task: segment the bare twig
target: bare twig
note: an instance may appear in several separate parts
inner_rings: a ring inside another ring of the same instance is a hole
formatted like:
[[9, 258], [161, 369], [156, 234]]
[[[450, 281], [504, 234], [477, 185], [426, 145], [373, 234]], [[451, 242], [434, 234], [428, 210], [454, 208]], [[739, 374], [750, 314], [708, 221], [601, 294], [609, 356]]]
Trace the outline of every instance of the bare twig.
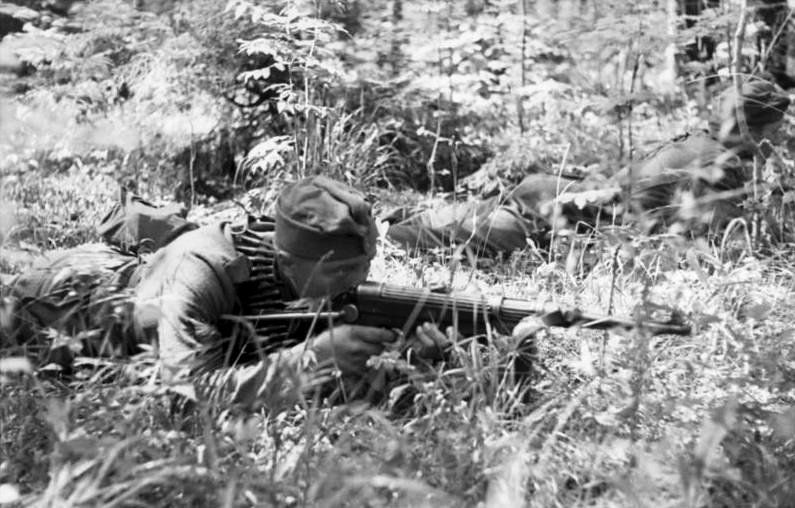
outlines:
[[[622, 245], [620, 244], [615, 247], [613, 253], [611, 267], [611, 279], [609, 296], [608, 301], [608, 306], [605, 312], [609, 315], [613, 314], [614, 306], [614, 301], [618, 271], [618, 261], [619, 255]], [[606, 349], [606, 345], [609, 337], [608, 331], [604, 331], [602, 335], [602, 339], [600, 355], [600, 372], [604, 374], [604, 362]]]
[[526, 11], [527, 7], [526, 0], [520, 0], [520, 4], [522, 19], [521, 60], [520, 59], [521, 79], [521, 91], [517, 96], [517, 117], [520, 130], [523, 135], [525, 132], [524, 115], [522, 94], [526, 83], [526, 67], [525, 63], [526, 55], [527, 28]]
[[429, 194], [432, 194], [435, 187], [435, 161], [440, 138], [441, 126], [441, 118], [437, 118], [437, 125], [434, 142], [430, 156], [428, 162], [426, 166], [429, 177]]
[[[747, 0], [740, 0], [740, 16], [733, 39], [733, 84], [737, 98], [742, 97], [742, 50], [747, 22]], [[736, 119], [740, 130], [739, 134], [744, 138], [748, 133], [748, 128], [743, 107], [736, 107]]]
[[[749, 133], [743, 100], [742, 87], [743, 83], [741, 78], [743, 66], [742, 57], [742, 50], [747, 22], [748, 9], [746, 0], [740, 0], [740, 14], [733, 40], [733, 70], [733, 83], [736, 98], [734, 114], [737, 124], [739, 138], [743, 141], [749, 140]], [[752, 217], [751, 234], [754, 246], [758, 246], [760, 223], [760, 216], [757, 204], [759, 192], [758, 186], [759, 180], [759, 156], [755, 154], [753, 160], [752, 184], [754, 209]]]
[[560, 215], [558, 208], [559, 208], [558, 200], [561, 193], [561, 186], [562, 174], [565, 167], [571, 146], [570, 142], [566, 147], [566, 150], [561, 160], [556, 181], [556, 190], [552, 215], [552, 227], [550, 235], [549, 256], [547, 261], [551, 262], [555, 259], [554, 254], [555, 250], [554, 246], [556, 235], [557, 225]]
[[793, 15], [793, 9], [789, 7], [787, 15], [770, 41], [769, 45], [765, 49], [764, 54], [760, 57], [759, 66], [760, 71], [766, 67], [773, 49], [784, 34], [792, 19]]
[[193, 125], [191, 121], [190, 125], [191, 137], [190, 145], [190, 153], [188, 169], [189, 177], [190, 193], [189, 210], [192, 210], [195, 204], [195, 179], [194, 168], [196, 157], [196, 143], [194, 135]]
[[631, 164], [633, 160], [634, 143], [633, 134], [633, 121], [632, 123], [634, 104], [634, 94], [641, 60], [642, 56], [640, 51], [637, 51], [634, 59], [629, 92], [627, 112], [628, 148], [628, 161], [630, 165], [630, 172], [631, 170]]

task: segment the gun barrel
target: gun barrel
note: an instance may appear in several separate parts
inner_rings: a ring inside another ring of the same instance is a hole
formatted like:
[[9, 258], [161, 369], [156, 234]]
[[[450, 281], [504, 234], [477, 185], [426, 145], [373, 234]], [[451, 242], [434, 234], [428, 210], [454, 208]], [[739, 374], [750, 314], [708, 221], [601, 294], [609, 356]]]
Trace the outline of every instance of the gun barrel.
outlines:
[[406, 334], [415, 326], [424, 322], [434, 322], [442, 329], [453, 325], [464, 337], [486, 333], [487, 323], [502, 334], [510, 334], [516, 324], [528, 316], [537, 315], [549, 326], [571, 327], [576, 325], [592, 329], [603, 329], [622, 328], [626, 329], [643, 328], [654, 334], [673, 334], [686, 335], [692, 332], [687, 324], [657, 322], [649, 320], [639, 321], [608, 316], [594, 317], [582, 314], [578, 309], [564, 310], [558, 307], [536, 305], [532, 301], [510, 298], [499, 298], [493, 299], [463, 294], [445, 294], [432, 292], [426, 288], [418, 289], [368, 281], [358, 286], [354, 295], [357, 311], [356, 322], [362, 325], [399, 328]]
[[518, 322], [523, 318], [529, 315], [535, 315], [540, 316], [542, 320], [547, 326], [559, 327], [571, 327], [577, 325], [583, 328], [602, 330], [621, 328], [628, 330], [639, 328], [644, 329], [655, 335], [664, 334], [689, 335], [692, 331], [689, 325], [681, 323], [667, 323], [650, 320], [635, 320], [610, 316], [592, 316], [581, 313], [578, 309], [565, 310], [556, 306], [538, 307], [527, 301], [516, 299], [503, 299], [500, 310], [496, 311], [507, 322]]

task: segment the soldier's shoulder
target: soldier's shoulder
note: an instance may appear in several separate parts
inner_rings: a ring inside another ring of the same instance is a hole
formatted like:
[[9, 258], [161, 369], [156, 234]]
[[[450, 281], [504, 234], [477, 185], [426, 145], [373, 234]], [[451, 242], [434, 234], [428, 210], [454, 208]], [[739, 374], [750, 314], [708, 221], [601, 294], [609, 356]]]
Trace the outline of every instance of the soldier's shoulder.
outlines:
[[182, 234], [169, 244], [157, 251], [176, 251], [180, 250], [203, 251], [228, 250], [232, 248], [230, 232], [233, 226], [230, 222], [223, 221], [204, 225]]

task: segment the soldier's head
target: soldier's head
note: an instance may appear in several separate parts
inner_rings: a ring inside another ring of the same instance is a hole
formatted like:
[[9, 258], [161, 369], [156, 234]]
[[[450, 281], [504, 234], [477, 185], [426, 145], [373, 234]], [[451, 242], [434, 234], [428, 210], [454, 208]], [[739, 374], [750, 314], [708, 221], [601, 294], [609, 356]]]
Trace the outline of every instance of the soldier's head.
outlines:
[[733, 85], [718, 96], [709, 127], [725, 147], [741, 147], [767, 139], [775, 142], [790, 101], [789, 96], [780, 88], [771, 82], [760, 80], [754, 80], [743, 83], [739, 95]]
[[375, 254], [377, 232], [370, 205], [362, 194], [346, 185], [323, 176], [314, 176], [288, 185], [279, 196], [276, 207], [276, 227], [274, 237], [280, 271], [301, 297], [335, 296], [366, 280], [371, 260]]

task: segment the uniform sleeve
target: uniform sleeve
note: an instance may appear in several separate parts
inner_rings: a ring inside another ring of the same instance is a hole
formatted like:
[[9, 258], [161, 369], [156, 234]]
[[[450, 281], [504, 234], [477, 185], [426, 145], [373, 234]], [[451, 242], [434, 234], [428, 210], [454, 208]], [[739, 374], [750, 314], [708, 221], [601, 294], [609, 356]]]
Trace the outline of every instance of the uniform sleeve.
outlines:
[[[471, 202], [449, 204], [433, 209], [425, 210], [389, 227], [387, 234], [388, 238], [408, 250], [425, 250], [448, 247], [451, 240], [463, 243], [469, 241], [480, 213], [485, 217], [483, 204]], [[491, 211], [487, 209], [486, 214]]]
[[241, 268], [241, 261], [246, 262], [245, 257], [237, 254], [231, 242], [225, 235], [220, 226], [202, 228], [183, 235], [155, 254], [149, 262], [136, 288], [136, 303], [135, 318], [137, 326], [148, 336], [157, 335], [161, 359], [167, 367], [176, 369], [185, 365], [185, 360], [204, 346], [209, 346], [221, 339], [217, 327], [220, 317], [234, 310], [236, 301], [235, 284], [249, 277], [249, 270]]
[[313, 355], [306, 352], [304, 344], [299, 344], [290, 348], [268, 355], [267, 359], [253, 365], [233, 368], [229, 387], [229, 395], [227, 399], [238, 407], [247, 411], [255, 411], [263, 407], [277, 410], [279, 406], [290, 407], [298, 401], [301, 389], [307, 386], [310, 375], [313, 371]]

